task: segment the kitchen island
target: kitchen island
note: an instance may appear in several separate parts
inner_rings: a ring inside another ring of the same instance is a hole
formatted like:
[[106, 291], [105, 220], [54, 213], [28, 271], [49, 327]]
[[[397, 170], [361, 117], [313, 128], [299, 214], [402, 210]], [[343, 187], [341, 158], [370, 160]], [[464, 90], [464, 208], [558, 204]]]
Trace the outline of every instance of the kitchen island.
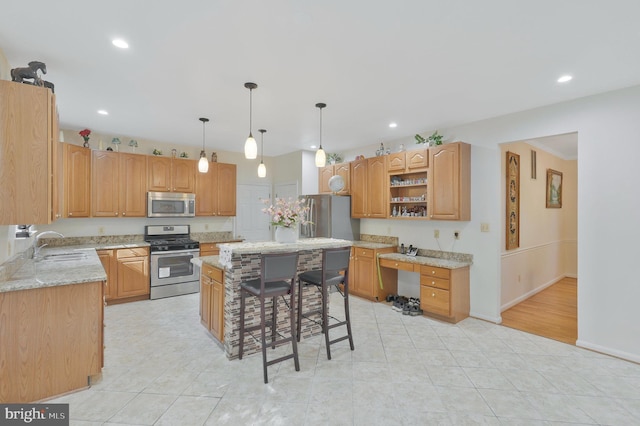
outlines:
[[[220, 256], [208, 256], [191, 260], [196, 264], [202, 266], [208, 265], [221, 272], [218, 276], [224, 283], [224, 292], [223, 299], [218, 299], [223, 307], [222, 318], [223, 325], [222, 340], [226, 356], [230, 359], [238, 358], [239, 333], [240, 283], [252, 279], [259, 277], [261, 253], [299, 252], [298, 273], [314, 269], [321, 269], [322, 249], [329, 248], [350, 247], [352, 241], [328, 238], [308, 238], [292, 243], [260, 242], [248, 242], [219, 244]], [[317, 309], [321, 303], [320, 293], [314, 288], [303, 288], [303, 310]], [[259, 306], [256, 302], [256, 298], [248, 297], [246, 308], [246, 327], [259, 323]], [[278, 324], [279, 333], [285, 334], [289, 333], [287, 307], [281, 297], [278, 301], [278, 317], [283, 321]], [[320, 322], [303, 321], [301, 339], [321, 332]], [[245, 335], [245, 354], [260, 352], [259, 342]], [[212, 306], [205, 303], [204, 306]], [[267, 310], [272, 309], [268, 305]]]
[[103, 364], [103, 298], [106, 275], [95, 250], [73, 250], [59, 248], [41, 250], [42, 261], [28, 259], [10, 278], [0, 281], [0, 373], [0, 403], [22, 403], [38, 401], [72, 391], [86, 388], [90, 383], [91, 377], [100, 374]]

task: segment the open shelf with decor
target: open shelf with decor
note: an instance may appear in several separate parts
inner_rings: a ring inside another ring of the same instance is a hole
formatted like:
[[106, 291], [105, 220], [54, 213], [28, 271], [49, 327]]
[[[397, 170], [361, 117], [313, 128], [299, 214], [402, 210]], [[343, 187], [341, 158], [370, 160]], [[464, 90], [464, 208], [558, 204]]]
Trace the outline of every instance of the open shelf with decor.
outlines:
[[389, 179], [389, 217], [396, 219], [428, 219], [427, 202], [427, 191], [428, 175], [427, 171], [419, 172], [394, 174], [390, 174]]

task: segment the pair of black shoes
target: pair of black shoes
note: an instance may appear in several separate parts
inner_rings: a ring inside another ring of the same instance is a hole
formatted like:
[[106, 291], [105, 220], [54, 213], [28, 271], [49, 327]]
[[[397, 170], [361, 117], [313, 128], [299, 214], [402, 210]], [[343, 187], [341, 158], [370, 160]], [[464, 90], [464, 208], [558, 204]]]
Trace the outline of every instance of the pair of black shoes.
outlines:
[[386, 301], [393, 304], [392, 309], [398, 312], [402, 312], [404, 316], [405, 315], [409, 315], [413, 316], [422, 315], [423, 312], [420, 308], [420, 300], [417, 298], [408, 298], [404, 296], [390, 294], [386, 296]]
[[419, 298], [410, 298], [404, 306], [402, 311], [403, 315], [417, 316], [423, 314], [423, 312], [420, 308], [420, 302]]

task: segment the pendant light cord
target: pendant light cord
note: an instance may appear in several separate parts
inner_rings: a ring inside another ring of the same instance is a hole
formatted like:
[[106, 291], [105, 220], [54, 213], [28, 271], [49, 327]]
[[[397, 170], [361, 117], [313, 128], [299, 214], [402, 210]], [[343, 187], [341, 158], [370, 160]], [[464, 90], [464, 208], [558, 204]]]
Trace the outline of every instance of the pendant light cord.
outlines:
[[250, 137], [252, 137], [252, 90], [254, 89], [250, 89]]

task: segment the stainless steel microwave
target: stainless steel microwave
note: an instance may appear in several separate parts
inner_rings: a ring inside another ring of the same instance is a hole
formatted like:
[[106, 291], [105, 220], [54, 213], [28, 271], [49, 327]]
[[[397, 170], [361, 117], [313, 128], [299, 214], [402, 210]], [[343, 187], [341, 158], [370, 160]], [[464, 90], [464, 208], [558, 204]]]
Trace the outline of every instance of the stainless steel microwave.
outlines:
[[195, 217], [195, 194], [189, 193], [157, 192], [148, 192], [147, 217]]

